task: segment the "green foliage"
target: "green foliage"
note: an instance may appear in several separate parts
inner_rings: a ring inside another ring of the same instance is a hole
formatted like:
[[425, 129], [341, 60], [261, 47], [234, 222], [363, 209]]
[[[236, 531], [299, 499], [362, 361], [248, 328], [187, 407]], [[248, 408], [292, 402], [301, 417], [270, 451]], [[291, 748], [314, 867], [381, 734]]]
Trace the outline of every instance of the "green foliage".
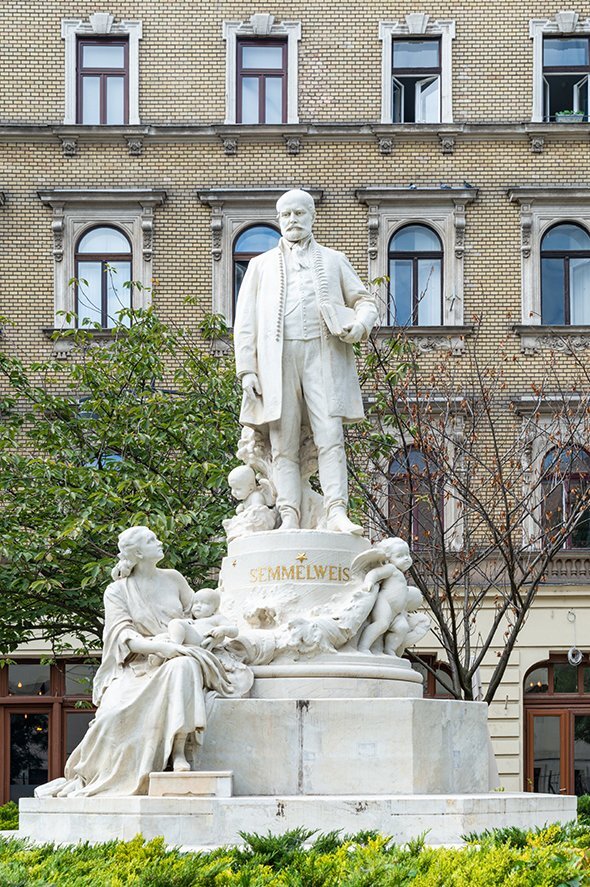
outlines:
[[19, 813], [18, 806], [15, 802], [11, 801], [0, 807], [0, 830], [16, 830], [19, 826]]
[[8, 652], [40, 629], [47, 640], [57, 643], [66, 631], [92, 645], [101, 635], [102, 597], [115, 558], [117, 534], [129, 525], [146, 523], [161, 537], [166, 549], [165, 565], [180, 569], [196, 587], [218, 566], [224, 547], [220, 539], [222, 518], [228, 515], [230, 499], [226, 480], [238, 434], [238, 391], [231, 348], [219, 349], [219, 339], [226, 331], [218, 317], [207, 320], [207, 333], [216, 337], [213, 344], [161, 322], [152, 310], [133, 313], [131, 326], [118, 325], [109, 345], [98, 345], [91, 332], [71, 330], [72, 358], [27, 366], [17, 357], [0, 354], [0, 485], [4, 492], [0, 516], [0, 651]]
[[9, 887], [44, 887], [66, 884], [71, 887], [230, 887], [410, 887], [578, 887], [590, 883], [590, 858], [587, 841], [589, 830], [573, 825], [569, 827], [556, 826], [523, 834], [522, 847], [500, 839], [500, 832], [486, 834], [477, 845], [454, 849], [426, 847], [420, 838], [401, 846], [393, 845], [389, 838], [376, 835], [339, 836], [338, 831], [317, 836], [312, 846], [306, 846], [315, 833], [299, 828], [280, 836], [244, 834], [246, 846], [241, 848], [223, 848], [207, 853], [182, 853], [176, 850], [167, 850], [161, 837], [146, 843], [139, 836], [127, 843], [113, 842], [93, 847], [86, 844], [74, 847], [28, 846], [22, 841], [0, 840], [0, 883]]
[[578, 802], [577, 809], [579, 820], [590, 826], [590, 795], [583, 795], [578, 797]]

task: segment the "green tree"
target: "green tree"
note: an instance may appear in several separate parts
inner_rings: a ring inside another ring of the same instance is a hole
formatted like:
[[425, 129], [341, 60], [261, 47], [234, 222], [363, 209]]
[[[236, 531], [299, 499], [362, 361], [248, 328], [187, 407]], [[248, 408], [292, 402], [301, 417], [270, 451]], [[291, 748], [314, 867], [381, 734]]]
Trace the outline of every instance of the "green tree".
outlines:
[[218, 318], [209, 318], [202, 338], [161, 322], [152, 310], [134, 313], [130, 327], [121, 316], [108, 343], [100, 345], [91, 331], [71, 331], [71, 357], [27, 366], [21, 358], [0, 354], [0, 486], [2, 490], [0, 528], [0, 651], [6, 653], [35, 634], [55, 645], [64, 645], [64, 635], [73, 635], [81, 645], [96, 646], [102, 631], [102, 597], [116, 554], [117, 533], [128, 526], [146, 523], [161, 536], [167, 551], [165, 564], [180, 569], [196, 587], [218, 566], [225, 549], [220, 523], [231, 507], [226, 477], [238, 437], [238, 391], [231, 348], [223, 346], [224, 326]]

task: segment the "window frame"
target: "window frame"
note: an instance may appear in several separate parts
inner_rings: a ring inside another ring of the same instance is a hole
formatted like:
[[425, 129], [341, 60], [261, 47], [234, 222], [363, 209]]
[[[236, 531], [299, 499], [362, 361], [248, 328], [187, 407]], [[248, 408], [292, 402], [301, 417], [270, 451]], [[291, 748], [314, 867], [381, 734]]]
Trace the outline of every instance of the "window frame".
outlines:
[[106, 40], [126, 39], [128, 44], [127, 59], [127, 90], [125, 91], [127, 104], [127, 117], [125, 125], [140, 125], [139, 106], [139, 42], [142, 38], [142, 21], [125, 19], [115, 22], [112, 15], [105, 13], [93, 13], [86, 20], [79, 18], [66, 18], [61, 20], [61, 36], [64, 41], [65, 54], [64, 101], [64, 125], [80, 125], [78, 114], [79, 89], [78, 80], [78, 41], [87, 39]]
[[442, 123], [453, 123], [452, 94], [452, 42], [455, 37], [455, 21], [448, 19], [431, 20], [429, 15], [421, 13], [405, 15], [405, 20], [379, 21], [379, 38], [382, 43], [382, 84], [381, 123], [393, 125], [393, 39], [429, 39], [438, 38], [440, 42], [440, 120], [429, 124], [394, 124], [411, 126], [422, 125], [438, 126]]
[[[100, 224], [87, 227], [79, 234], [74, 247], [74, 272], [75, 282], [74, 287], [75, 291], [74, 312], [77, 318], [77, 327], [81, 329], [87, 328], [80, 326], [79, 285], [80, 276], [79, 269], [79, 263], [83, 261], [100, 263], [101, 269], [101, 304], [100, 308], [102, 329], [110, 329], [110, 319], [108, 311], [108, 266], [114, 262], [129, 262], [132, 273], [133, 269], [133, 249], [127, 233], [118, 225], [112, 224], [104, 225]], [[129, 252], [124, 254], [111, 253], [107, 255], [99, 253], [79, 253], [79, 245], [85, 237], [94, 230], [102, 227], [110, 228], [125, 236], [129, 246]], [[129, 307], [131, 307], [132, 299], [132, 290], [129, 290]]]
[[[127, 125], [129, 118], [129, 39], [125, 37], [86, 37], [78, 36], [77, 41], [77, 68], [76, 72], [77, 116], [76, 123], [83, 124], [84, 106], [83, 101], [83, 81], [85, 77], [99, 77], [99, 123], [94, 125]], [[122, 69], [112, 69], [84, 67], [83, 62], [84, 46], [103, 46], [105, 45], [124, 46], [124, 64]], [[123, 121], [119, 124], [108, 124], [106, 119], [108, 114], [107, 95], [107, 81], [111, 76], [123, 80]], [[123, 71], [122, 75], [114, 72]]]
[[[571, 507], [570, 501], [571, 489], [570, 484], [574, 481], [586, 480], [588, 488], [590, 489], [590, 472], [572, 472], [561, 475], [557, 472], [547, 472], [543, 477], [541, 484], [541, 515], [543, 536], [546, 536], [548, 529], [545, 517], [547, 496], [546, 487], [555, 480], [552, 486], [553, 490], [561, 485], [561, 508], [564, 521], [568, 520]], [[565, 539], [560, 551], [581, 552], [589, 550], [590, 546], [572, 546], [572, 538], [574, 527]], [[559, 462], [559, 448], [555, 447], [548, 450], [542, 458], [542, 464], [555, 451]], [[580, 445], [578, 449], [584, 452], [590, 462], [590, 450]]]
[[[281, 79], [281, 98], [282, 106], [281, 123], [287, 123], [288, 85], [288, 41], [284, 38], [254, 38], [241, 37], [237, 38], [237, 68], [236, 72], [237, 80], [236, 90], [237, 90], [236, 122], [242, 125], [243, 99], [242, 83], [244, 78], [256, 78], [258, 82], [258, 120], [256, 124], [251, 123], [246, 125], [266, 125], [266, 112], [266, 83], [269, 78]], [[243, 48], [252, 46], [280, 47], [282, 52], [282, 67], [274, 69], [266, 68], [243, 68]]]
[[[434, 228], [424, 223], [416, 227], [426, 228], [438, 238], [440, 245], [439, 252], [427, 251], [393, 251], [391, 246], [395, 237], [406, 228], [416, 226], [412, 223], [397, 228], [390, 238], [388, 250], [388, 270], [391, 270], [391, 262], [397, 260], [411, 260], [412, 264], [412, 321], [411, 326], [425, 326], [419, 323], [419, 306], [420, 302], [419, 283], [419, 261], [433, 259], [440, 261], [440, 291], [439, 296], [441, 321], [444, 319], [444, 301], [443, 297], [444, 281], [444, 252], [442, 240]], [[387, 312], [387, 325], [392, 327], [401, 325], [392, 323], [392, 312], [391, 275], [390, 276]]]
[[590, 233], [581, 225], [574, 221], [558, 223], [546, 229], [543, 233], [539, 247], [541, 267], [540, 271], [541, 289], [541, 323], [545, 326], [543, 319], [544, 313], [544, 302], [546, 302], [546, 297], [544, 293], [542, 264], [544, 259], [563, 259], [564, 275], [564, 303], [563, 307], [564, 321], [565, 325], [571, 326], [570, 276], [569, 274], [570, 258], [590, 258], [590, 247], [586, 250], [543, 250], [543, 242], [551, 231], [568, 224], [575, 226], [584, 232], [587, 236], [590, 244]]
[[247, 21], [223, 21], [222, 33], [226, 46], [226, 95], [225, 124], [244, 126], [261, 124], [238, 124], [238, 40], [284, 40], [287, 45], [286, 53], [287, 61], [286, 84], [286, 101], [283, 109], [286, 114], [285, 124], [299, 124], [298, 103], [298, 44], [301, 39], [301, 21], [285, 20], [277, 22], [272, 14], [253, 14]]
[[[392, 66], [391, 73], [392, 81], [401, 78], [413, 76], [422, 79], [433, 79], [437, 77], [439, 82], [438, 89], [439, 94], [438, 111], [438, 120], [434, 121], [416, 121], [394, 120], [393, 106], [394, 96], [393, 82], [392, 85], [392, 123], [423, 123], [428, 122], [439, 123], [442, 116], [442, 92], [441, 85], [442, 63], [442, 41], [440, 35], [400, 35], [396, 36], [392, 36]], [[439, 63], [437, 67], [405, 68], [398, 68], [394, 67], [394, 51], [395, 43], [408, 42], [425, 42], [425, 41], [438, 43], [438, 51]]]
[[[262, 253], [256, 252], [244, 253], [246, 252], [236, 253], [236, 244], [242, 235], [253, 229], [264, 227], [272, 230], [279, 234], [280, 239], [280, 230], [277, 224], [272, 225], [268, 223], [259, 222], [258, 221], [241, 228], [233, 235], [232, 252], [232, 273], [233, 289], [232, 326], [235, 319], [235, 312], [239, 291], [236, 287], [236, 270], [238, 262], [249, 262], [254, 258]], [[278, 240], [276, 245], [278, 246]]]

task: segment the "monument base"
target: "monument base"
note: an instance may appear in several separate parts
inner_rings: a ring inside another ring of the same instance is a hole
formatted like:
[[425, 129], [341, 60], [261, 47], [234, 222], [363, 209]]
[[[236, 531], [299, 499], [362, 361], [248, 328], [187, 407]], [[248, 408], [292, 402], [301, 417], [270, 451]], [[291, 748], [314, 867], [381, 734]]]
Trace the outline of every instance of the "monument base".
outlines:
[[182, 797], [166, 798], [138, 796], [129, 797], [20, 799], [20, 836], [39, 843], [55, 842], [62, 844], [84, 842], [98, 843], [113, 840], [130, 840], [140, 832], [146, 840], [162, 835], [167, 844], [190, 849], [201, 849], [243, 843], [240, 831], [278, 834], [299, 827], [325, 832], [338, 829], [343, 833], [356, 833], [362, 830], [376, 830], [402, 843], [425, 833], [427, 844], [458, 844], [465, 834], [509, 825], [527, 829], [575, 819], [577, 799], [572, 796], [524, 793], [483, 793], [471, 795], [389, 795], [297, 796], [213, 798]]

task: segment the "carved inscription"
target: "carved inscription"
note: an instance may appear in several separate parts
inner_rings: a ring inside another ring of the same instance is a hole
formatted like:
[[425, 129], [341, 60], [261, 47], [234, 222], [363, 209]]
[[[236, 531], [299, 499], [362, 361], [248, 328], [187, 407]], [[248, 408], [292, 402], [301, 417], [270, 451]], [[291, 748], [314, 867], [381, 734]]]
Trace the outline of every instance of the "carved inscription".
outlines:
[[331, 565], [305, 564], [289, 565], [283, 565], [255, 567], [250, 569], [250, 582], [255, 583], [275, 582], [288, 580], [293, 581], [313, 581], [346, 582], [350, 580], [350, 570], [346, 567]]

